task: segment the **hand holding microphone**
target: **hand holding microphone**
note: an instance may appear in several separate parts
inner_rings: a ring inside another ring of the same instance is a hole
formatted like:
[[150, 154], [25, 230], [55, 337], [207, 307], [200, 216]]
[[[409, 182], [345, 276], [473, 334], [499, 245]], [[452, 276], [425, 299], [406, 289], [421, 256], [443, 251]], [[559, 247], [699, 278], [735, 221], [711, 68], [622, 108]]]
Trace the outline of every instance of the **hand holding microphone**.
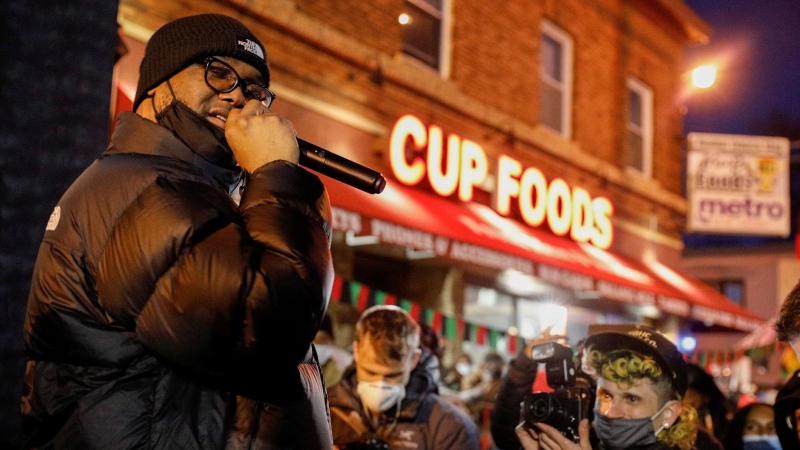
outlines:
[[[289, 121], [271, 112], [259, 102], [249, 101], [240, 112], [234, 108], [229, 114], [225, 130], [226, 138], [234, 153], [237, 161], [244, 170], [250, 172], [267, 163], [277, 159], [282, 159], [299, 164], [334, 179], [371, 194], [377, 194], [382, 192], [386, 184], [385, 178], [378, 172], [298, 138], [293, 142], [296, 136], [294, 129]], [[299, 145], [299, 158], [295, 159], [294, 147]], [[283, 153], [278, 152], [285, 149]]]
[[252, 173], [260, 167], [275, 160], [283, 160], [298, 164], [299, 153], [295, 129], [289, 120], [272, 112], [260, 102], [253, 100], [246, 102], [243, 108], [232, 108], [228, 114], [225, 126], [225, 137], [240, 167], [248, 173]]

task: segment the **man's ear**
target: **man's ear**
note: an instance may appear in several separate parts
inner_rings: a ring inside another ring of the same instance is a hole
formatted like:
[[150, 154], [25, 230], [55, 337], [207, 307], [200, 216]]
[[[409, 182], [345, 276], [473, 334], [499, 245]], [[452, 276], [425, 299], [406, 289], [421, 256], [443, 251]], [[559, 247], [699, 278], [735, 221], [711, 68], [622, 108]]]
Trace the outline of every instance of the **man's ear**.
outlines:
[[671, 427], [679, 417], [682, 411], [683, 407], [679, 400], [672, 400], [663, 412], [661, 421], [669, 424], [668, 427]]
[[145, 118], [150, 120], [156, 123], [155, 117], [154, 106], [153, 102], [155, 101], [154, 98], [157, 87], [155, 87], [147, 91], [145, 98], [140, 102], [137, 108], [134, 112]]
[[359, 341], [355, 340], [352, 345], [352, 351], [354, 362], [355, 363], [357, 363], [358, 358], [359, 346]]

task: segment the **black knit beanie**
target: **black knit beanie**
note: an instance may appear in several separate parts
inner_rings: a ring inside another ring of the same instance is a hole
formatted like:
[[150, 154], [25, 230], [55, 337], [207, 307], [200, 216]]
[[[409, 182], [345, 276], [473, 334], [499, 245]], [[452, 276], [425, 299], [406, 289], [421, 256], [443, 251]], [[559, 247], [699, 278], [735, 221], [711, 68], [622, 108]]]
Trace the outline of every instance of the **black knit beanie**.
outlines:
[[140, 74], [133, 106], [134, 111], [146, 96], [148, 91], [192, 63], [209, 56], [226, 56], [236, 58], [256, 68], [263, 75], [264, 82], [268, 87], [270, 79], [266, 55], [263, 46], [255, 35], [239, 21], [227, 16], [216, 14], [203, 14], [181, 18], [168, 23], [155, 32], [147, 44], [144, 56], [140, 66]]

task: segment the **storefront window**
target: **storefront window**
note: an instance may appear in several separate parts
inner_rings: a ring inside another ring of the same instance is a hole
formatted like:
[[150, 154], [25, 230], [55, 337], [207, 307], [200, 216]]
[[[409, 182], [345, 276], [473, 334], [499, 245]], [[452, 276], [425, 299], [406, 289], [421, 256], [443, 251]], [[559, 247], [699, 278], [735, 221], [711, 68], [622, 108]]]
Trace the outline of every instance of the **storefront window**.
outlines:
[[468, 322], [481, 325], [500, 330], [506, 330], [515, 323], [513, 297], [509, 295], [490, 288], [472, 285], [465, 286], [464, 307], [464, 319]]

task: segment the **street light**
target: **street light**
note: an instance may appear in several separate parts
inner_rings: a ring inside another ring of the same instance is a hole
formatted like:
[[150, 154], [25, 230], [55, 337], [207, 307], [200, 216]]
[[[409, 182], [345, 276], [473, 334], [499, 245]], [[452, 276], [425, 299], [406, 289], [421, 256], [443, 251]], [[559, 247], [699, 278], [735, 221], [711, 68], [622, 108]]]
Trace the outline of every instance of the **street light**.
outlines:
[[685, 116], [688, 111], [688, 107], [689, 99], [694, 95], [708, 95], [702, 92], [714, 85], [720, 62], [714, 62], [697, 66], [690, 70], [683, 72], [679, 89], [675, 99], [675, 104], [681, 114]]
[[692, 84], [698, 88], [705, 89], [713, 85], [716, 77], [717, 70], [715, 66], [708, 64], [697, 67], [691, 72]]

